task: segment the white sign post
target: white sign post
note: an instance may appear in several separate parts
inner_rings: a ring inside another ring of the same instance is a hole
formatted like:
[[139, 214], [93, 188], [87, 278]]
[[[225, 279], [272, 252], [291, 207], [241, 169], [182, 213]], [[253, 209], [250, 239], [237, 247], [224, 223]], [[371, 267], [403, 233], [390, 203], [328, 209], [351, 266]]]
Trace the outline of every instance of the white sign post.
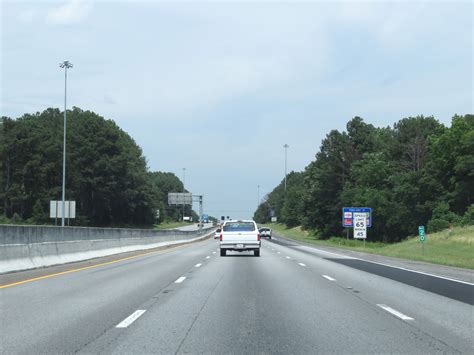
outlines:
[[364, 239], [364, 242], [366, 238], [367, 218], [367, 214], [365, 213], [354, 213], [354, 221], [353, 225], [354, 239]]
[[[50, 201], [50, 218], [55, 219], [62, 218], [62, 201]], [[69, 224], [69, 219], [74, 218], [76, 218], [76, 202], [74, 201], [65, 201], [65, 216], [68, 220], [68, 226]]]

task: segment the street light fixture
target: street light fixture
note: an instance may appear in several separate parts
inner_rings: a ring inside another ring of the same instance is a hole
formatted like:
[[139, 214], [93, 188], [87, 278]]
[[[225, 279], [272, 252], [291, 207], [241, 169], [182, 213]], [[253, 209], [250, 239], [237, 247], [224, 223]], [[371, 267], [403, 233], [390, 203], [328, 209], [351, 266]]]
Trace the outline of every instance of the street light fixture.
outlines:
[[[183, 194], [185, 191], [185, 176], [186, 168], [183, 168]], [[183, 201], [183, 208], [182, 206], [183, 219], [182, 219], [184, 222], [185, 212], [185, 207], [184, 198]]]
[[285, 148], [285, 182], [284, 187], [285, 185], [285, 192], [287, 188], [287, 151], [289, 147], [288, 143], [287, 145], [286, 143], [283, 147]]
[[64, 129], [63, 136], [63, 166], [62, 189], [62, 207], [61, 226], [64, 227], [65, 225], [65, 190], [66, 168], [66, 130], [67, 126], [66, 111], [67, 84], [67, 69], [71, 69], [73, 66], [73, 64], [66, 60], [58, 65], [65, 70], [65, 78], [64, 101], [64, 116], [63, 131]]

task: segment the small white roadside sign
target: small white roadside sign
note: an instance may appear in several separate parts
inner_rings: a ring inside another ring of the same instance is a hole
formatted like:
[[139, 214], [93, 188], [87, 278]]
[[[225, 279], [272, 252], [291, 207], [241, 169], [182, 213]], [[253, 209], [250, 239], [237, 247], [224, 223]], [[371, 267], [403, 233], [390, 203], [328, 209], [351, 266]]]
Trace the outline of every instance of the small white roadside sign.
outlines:
[[[50, 201], [50, 218], [62, 218], [62, 201]], [[72, 219], [76, 217], [76, 202], [74, 201], [65, 201], [65, 218], [70, 218]]]
[[366, 232], [367, 224], [366, 226], [367, 218], [367, 214], [365, 213], [356, 213], [358, 212], [354, 213], [354, 223], [353, 225], [354, 239], [366, 239]]

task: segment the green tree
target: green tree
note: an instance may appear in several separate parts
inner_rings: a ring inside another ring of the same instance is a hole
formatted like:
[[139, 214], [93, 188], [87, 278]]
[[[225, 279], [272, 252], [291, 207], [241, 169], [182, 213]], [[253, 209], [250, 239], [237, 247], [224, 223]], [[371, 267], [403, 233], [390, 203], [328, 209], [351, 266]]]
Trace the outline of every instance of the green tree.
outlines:
[[[67, 152], [66, 199], [76, 200], [76, 224], [100, 226], [125, 226], [129, 225], [146, 226], [154, 223], [156, 208], [163, 208], [164, 194], [156, 185], [149, 174], [146, 161], [141, 149], [129, 135], [118, 127], [113, 121], [105, 119], [97, 114], [74, 107], [68, 111]], [[63, 114], [59, 109], [50, 108], [40, 113], [26, 114], [15, 120], [2, 117], [0, 131], [0, 210], [7, 219], [15, 215], [15, 219], [40, 221], [44, 212], [44, 208], [49, 200], [57, 200], [61, 198], [62, 164]]]
[[452, 126], [440, 135], [431, 137], [429, 146], [430, 154], [427, 170], [441, 185], [443, 190], [443, 195], [438, 196], [438, 200], [446, 200], [454, 212], [461, 215], [466, 211], [468, 207], [474, 203], [474, 115], [469, 115], [461, 116], [455, 115], [452, 120]]
[[[150, 172], [149, 177], [152, 183], [154, 193], [153, 195], [156, 200], [158, 208], [160, 209], [160, 221], [173, 221], [180, 220], [182, 216], [182, 208], [178, 206], [176, 207], [168, 205], [168, 193], [173, 192], [183, 192], [183, 183], [174, 173], [166, 172]], [[185, 206], [185, 214], [189, 216], [191, 213], [191, 206]]]

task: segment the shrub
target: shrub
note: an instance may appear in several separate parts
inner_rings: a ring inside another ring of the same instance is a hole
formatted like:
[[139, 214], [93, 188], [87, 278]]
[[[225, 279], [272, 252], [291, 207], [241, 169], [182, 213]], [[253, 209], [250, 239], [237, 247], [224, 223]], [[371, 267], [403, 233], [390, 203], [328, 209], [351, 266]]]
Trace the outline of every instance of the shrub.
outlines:
[[462, 224], [465, 225], [474, 225], [474, 204], [471, 204], [466, 211], [463, 217], [462, 218]]
[[47, 222], [47, 217], [42, 204], [40, 200], [38, 199], [33, 207], [33, 211], [31, 221], [32, 222], [36, 224], [40, 224], [45, 222], [46, 220]]
[[451, 211], [448, 203], [446, 202], [441, 202], [433, 209], [432, 216], [432, 220], [444, 220], [450, 223], [459, 223], [461, 219], [462, 218]]
[[440, 231], [448, 228], [450, 224], [450, 222], [446, 220], [442, 219], [434, 218], [428, 222], [427, 232], [432, 233]]
[[14, 224], [19, 223], [21, 220], [21, 218], [19, 214], [15, 212], [12, 217], [11, 219], [11, 223]]

